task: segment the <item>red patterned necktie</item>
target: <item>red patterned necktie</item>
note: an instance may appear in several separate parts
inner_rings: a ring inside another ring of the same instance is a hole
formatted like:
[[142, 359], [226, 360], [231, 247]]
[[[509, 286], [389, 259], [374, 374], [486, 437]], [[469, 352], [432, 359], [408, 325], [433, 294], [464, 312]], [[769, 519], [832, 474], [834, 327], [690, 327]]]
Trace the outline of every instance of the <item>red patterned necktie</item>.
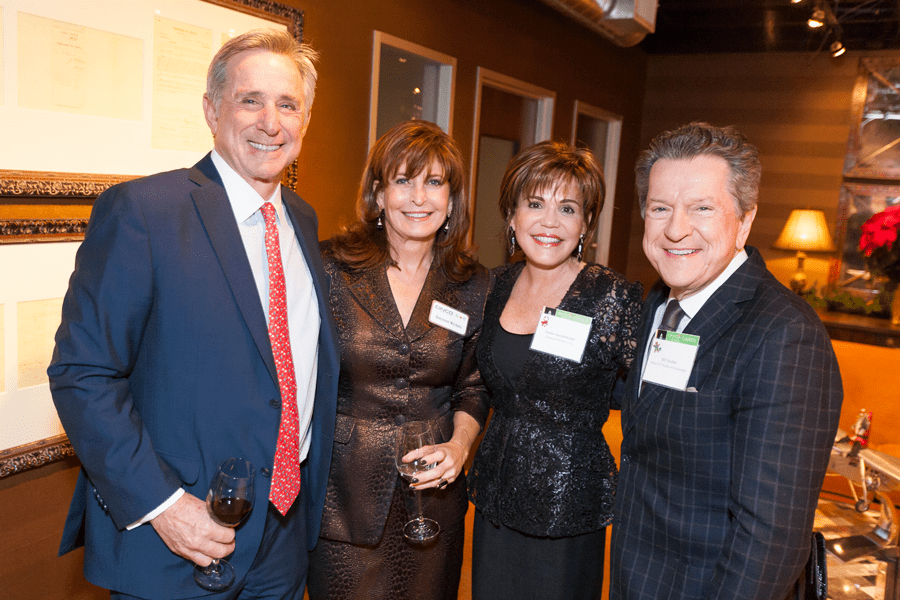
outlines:
[[266, 224], [265, 241], [269, 274], [269, 334], [276, 366], [282, 401], [282, 411], [275, 458], [273, 479], [269, 499], [282, 515], [286, 514], [299, 492], [301, 484], [299, 460], [299, 422], [296, 397], [296, 384], [289, 335], [286, 305], [285, 279], [283, 269], [274, 206], [269, 202], [265, 202], [261, 209]]

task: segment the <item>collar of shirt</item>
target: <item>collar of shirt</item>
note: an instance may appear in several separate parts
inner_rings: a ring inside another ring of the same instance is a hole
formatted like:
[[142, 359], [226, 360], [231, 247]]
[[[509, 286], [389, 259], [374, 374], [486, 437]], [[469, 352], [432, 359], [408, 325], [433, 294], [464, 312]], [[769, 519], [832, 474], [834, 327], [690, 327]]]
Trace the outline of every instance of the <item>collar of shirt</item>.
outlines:
[[283, 203], [281, 197], [281, 184], [279, 183], [270, 199], [265, 199], [224, 160], [214, 149], [211, 154], [211, 158], [222, 180], [229, 201], [237, 222], [242, 223], [259, 211], [262, 205], [268, 201], [274, 205], [279, 223], [286, 223]]
[[688, 320], [692, 319], [716, 290], [724, 284], [727, 279], [749, 258], [746, 250], [742, 248], [732, 259], [723, 272], [704, 288], [695, 294], [679, 301], [680, 305]]

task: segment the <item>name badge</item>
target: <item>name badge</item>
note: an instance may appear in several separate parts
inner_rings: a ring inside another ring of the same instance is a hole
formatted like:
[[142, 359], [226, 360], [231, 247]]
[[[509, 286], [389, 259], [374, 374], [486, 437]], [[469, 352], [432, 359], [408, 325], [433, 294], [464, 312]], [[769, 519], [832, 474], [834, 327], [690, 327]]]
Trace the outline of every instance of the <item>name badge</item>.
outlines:
[[669, 388], [685, 391], [693, 366], [699, 346], [699, 336], [681, 333], [659, 329], [648, 350], [648, 357], [643, 377], [643, 381], [657, 384]]
[[438, 301], [433, 300], [429, 320], [433, 324], [459, 334], [460, 335], [465, 335], [469, 318], [465, 313], [456, 310]]
[[580, 363], [589, 334], [593, 318], [553, 308], [544, 307], [540, 317], [537, 329], [532, 339], [531, 350], [542, 352]]

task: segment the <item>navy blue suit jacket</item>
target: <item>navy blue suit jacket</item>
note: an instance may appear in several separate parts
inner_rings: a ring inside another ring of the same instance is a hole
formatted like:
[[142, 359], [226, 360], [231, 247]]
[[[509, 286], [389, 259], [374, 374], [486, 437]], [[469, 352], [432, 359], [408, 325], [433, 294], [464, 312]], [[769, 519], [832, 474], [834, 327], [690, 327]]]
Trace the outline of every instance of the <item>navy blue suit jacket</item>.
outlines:
[[[66, 523], [60, 553], [85, 543], [85, 577], [96, 585], [145, 598], [179, 598], [202, 594], [191, 576], [192, 564], [168, 550], [150, 524], [125, 532], [125, 528], [157, 507], [179, 487], [203, 500], [218, 462], [231, 457], [247, 457], [257, 468], [255, 509], [236, 532], [236, 551], [229, 559], [240, 580], [249, 568], [261, 544], [271, 479], [264, 472], [273, 466], [280, 415], [280, 392], [264, 313], [229, 200], [209, 154], [192, 168], [163, 173], [114, 186], [98, 197], [71, 278], [49, 374], [52, 394], [60, 419], [83, 466]], [[315, 212], [295, 194], [283, 187], [282, 197], [313, 279], [320, 313], [318, 375], [309, 454], [302, 471], [303, 516], [294, 508], [287, 516], [307, 519], [309, 549], [316, 543], [333, 443], [338, 356], [328, 297], [328, 282], [319, 257]]]
[[645, 302], [640, 345], [622, 399], [623, 442], [611, 548], [611, 600], [779, 600], [785, 597], [808, 559], [814, 512], [835, 435], [843, 395], [839, 370], [828, 335], [816, 314], [803, 299], [783, 287], [767, 270], [757, 250], [748, 247], [749, 259], [711, 296], [685, 328], [685, 333], [699, 335], [699, 349], [685, 392], [648, 383], [639, 394], [640, 376], [655, 309], [669, 296], [669, 287], [656, 285]]

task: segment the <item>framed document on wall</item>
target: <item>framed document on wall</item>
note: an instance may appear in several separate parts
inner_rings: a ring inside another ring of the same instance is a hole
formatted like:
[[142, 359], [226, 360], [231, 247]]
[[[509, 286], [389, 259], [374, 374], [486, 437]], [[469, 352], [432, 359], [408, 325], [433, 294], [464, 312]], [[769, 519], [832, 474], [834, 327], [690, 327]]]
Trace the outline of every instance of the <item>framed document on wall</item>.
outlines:
[[227, 38], [258, 27], [283, 28], [302, 40], [303, 11], [268, 0], [157, 0], [150, 2], [43, 0], [0, 0], [0, 124], [6, 141], [0, 150], [0, 243], [78, 239], [83, 232], [93, 198], [110, 185], [127, 179], [191, 165], [212, 148], [212, 141], [202, 113], [202, 99], [209, 60]]
[[192, 165], [213, 147], [201, 108], [207, 70], [212, 56], [228, 38], [259, 27], [282, 28], [302, 40], [303, 11], [267, 0], [166, 0], [142, 1], [0, 0], [0, 126], [5, 135], [0, 151], [0, 311], [0, 479], [72, 454], [51, 399], [46, 373], [59, 323], [61, 304], [93, 199], [109, 185], [139, 176]]

